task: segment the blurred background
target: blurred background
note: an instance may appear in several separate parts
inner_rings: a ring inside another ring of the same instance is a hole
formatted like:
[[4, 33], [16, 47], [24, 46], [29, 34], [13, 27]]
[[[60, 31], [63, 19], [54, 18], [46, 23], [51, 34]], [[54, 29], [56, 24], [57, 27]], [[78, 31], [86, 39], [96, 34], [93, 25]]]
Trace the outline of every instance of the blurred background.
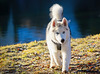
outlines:
[[71, 20], [71, 23], [69, 23], [69, 26], [71, 30], [72, 38], [82, 38], [92, 34], [92, 35], [95, 34], [100, 33], [100, 0], [0, 0], [0, 46], [8, 45], [12, 44], [21, 43], [27, 43], [31, 41], [37, 40], [37, 41], [41, 40], [45, 40], [45, 31], [46, 27], [50, 20], [49, 13], [49, 9], [53, 4], [57, 3], [64, 7], [64, 17], [65, 17], [69, 20]]

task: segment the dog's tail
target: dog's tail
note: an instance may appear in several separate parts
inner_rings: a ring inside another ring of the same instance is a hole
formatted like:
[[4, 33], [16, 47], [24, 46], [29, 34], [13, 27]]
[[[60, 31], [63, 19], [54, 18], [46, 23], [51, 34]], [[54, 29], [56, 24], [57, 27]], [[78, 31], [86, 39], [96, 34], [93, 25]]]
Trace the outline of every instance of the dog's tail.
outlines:
[[63, 7], [58, 4], [54, 4], [50, 9], [50, 17], [52, 18], [56, 18], [57, 20], [61, 20], [63, 17]]

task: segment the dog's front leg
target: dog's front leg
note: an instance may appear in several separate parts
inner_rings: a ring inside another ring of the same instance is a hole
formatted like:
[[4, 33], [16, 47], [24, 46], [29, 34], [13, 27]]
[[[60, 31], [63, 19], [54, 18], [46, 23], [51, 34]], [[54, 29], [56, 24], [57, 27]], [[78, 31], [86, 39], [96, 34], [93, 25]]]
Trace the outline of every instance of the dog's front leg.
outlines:
[[61, 66], [61, 60], [58, 54], [58, 52], [53, 52], [53, 57], [55, 62], [57, 66]]
[[62, 72], [64, 72], [68, 71], [68, 68], [70, 63], [71, 55], [71, 47], [69, 46], [66, 48], [64, 45], [61, 52], [62, 52], [62, 62], [63, 60], [62, 68]]
[[55, 64], [53, 56], [51, 51], [48, 52], [50, 52], [50, 56], [51, 60], [50, 68], [54, 68], [55, 66]]

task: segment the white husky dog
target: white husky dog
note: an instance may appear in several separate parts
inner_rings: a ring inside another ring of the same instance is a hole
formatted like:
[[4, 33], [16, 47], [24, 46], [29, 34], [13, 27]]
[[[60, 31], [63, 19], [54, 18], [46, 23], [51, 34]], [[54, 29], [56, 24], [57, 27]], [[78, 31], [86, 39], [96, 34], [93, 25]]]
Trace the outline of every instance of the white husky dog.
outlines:
[[[46, 29], [46, 38], [47, 44], [50, 54], [51, 61], [50, 68], [57, 66], [61, 66], [62, 68], [62, 72], [66, 72], [68, 71], [69, 63], [70, 65], [71, 53], [70, 38], [70, 30], [68, 26], [68, 22], [66, 18], [63, 18], [63, 10], [62, 6], [61, 6], [58, 4], [54, 4], [50, 9], [51, 14], [50, 12], [50, 14], [51, 20], [48, 25]], [[62, 64], [61, 62], [60, 53], [61, 51], [62, 59]]]

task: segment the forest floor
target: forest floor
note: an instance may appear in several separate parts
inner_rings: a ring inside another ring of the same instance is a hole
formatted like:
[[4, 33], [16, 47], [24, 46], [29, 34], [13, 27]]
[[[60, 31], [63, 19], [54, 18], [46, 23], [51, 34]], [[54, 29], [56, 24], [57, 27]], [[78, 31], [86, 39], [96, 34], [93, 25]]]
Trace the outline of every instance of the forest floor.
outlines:
[[[46, 41], [35, 41], [33, 42], [21, 44], [18, 44], [5, 46], [1, 46], [0, 49], [0, 74], [8, 74], [6, 73], [11, 74], [61, 74], [62, 72], [61, 73], [61, 68], [56, 68], [52, 69], [48, 67], [50, 67], [50, 61], [49, 50], [48, 52]], [[71, 49], [72, 47], [71, 55], [72, 55], [70, 64], [69, 69], [69, 74], [75, 74], [73, 73], [84, 74], [100, 74], [100, 34], [96, 34], [98, 35], [93, 35], [92, 37], [92, 35], [85, 37], [87, 38], [71, 39]]]

